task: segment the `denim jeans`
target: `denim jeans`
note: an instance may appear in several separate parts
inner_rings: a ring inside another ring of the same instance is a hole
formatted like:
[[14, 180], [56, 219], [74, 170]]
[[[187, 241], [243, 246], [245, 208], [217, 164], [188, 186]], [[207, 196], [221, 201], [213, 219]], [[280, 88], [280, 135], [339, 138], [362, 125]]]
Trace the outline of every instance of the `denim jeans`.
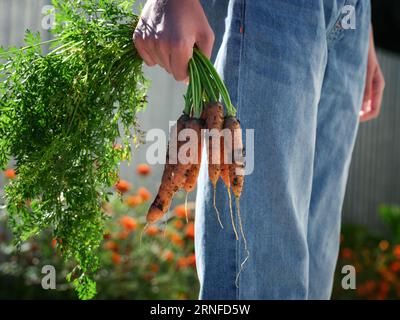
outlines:
[[[195, 245], [199, 280], [201, 285], [200, 299], [330, 299], [339, 246], [341, 212], [349, 166], [357, 131], [365, 80], [370, 26], [370, 5], [368, 0], [202, 0], [203, 6], [216, 35], [213, 57], [216, 67], [226, 83], [243, 129], [254, 129], [254, 172], [246, 177], [240, 204], [244, 231], [247, 237], [250, 255], [236, 287], [235, 279], [245, 255], [243, 239], [236, 241], [230, 220], [227, 191], [220, 180], [217, 186], [217, 204], [225, 228], [221, 230], [213, 206], [213, 190], [208, 178], [206, 160], [203, 159], [199, 180], [196, 205], [196, 232]], [[355, 30], [349, 22], [349, 5], [355, 9]]]

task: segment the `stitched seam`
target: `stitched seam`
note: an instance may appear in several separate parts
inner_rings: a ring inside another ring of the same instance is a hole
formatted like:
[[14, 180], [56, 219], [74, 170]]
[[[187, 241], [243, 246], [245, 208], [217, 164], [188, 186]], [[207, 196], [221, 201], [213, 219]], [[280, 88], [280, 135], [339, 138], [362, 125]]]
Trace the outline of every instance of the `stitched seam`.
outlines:
[[342, 18], [342, 11], [341, 13], [342, 8], [349, 4], [349, 0], [346, 0], [342, 7], [340, 9], [334, 23], [332, 25], [327, 31], [326, 36], [328, 42], [334, 41], [333, 40], [337, 37], [334, 37], [344, 29], [341, 28], [337, 29], [338, 22], [339, 24]]

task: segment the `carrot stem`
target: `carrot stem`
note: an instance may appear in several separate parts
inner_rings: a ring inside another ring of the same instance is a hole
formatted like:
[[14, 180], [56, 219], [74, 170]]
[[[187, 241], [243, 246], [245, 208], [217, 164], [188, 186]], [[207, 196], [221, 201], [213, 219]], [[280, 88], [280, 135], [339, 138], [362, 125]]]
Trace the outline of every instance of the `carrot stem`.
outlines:
[[228, 91], [225, 85], [221, 79], [218, 73], [207, 57], [205, 57], [196, 47], [194, 50], [194, 58], [198, 58], [208, 70], [223, 99], [225, 103], [227, 110], [227, 115], [230, 116], [235, 116], [236, 114], [236, 110], [232, 104], [231, 100], [230, 99]]

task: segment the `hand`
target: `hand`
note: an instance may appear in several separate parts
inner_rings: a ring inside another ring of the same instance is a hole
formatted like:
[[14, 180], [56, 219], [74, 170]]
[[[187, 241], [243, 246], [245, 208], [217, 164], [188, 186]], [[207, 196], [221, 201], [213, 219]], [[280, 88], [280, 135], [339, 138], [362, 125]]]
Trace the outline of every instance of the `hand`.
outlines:
[[368, 61], [366, 81], [363, 101], [360, 113], [360, 121], [362, 122], [377, 118], [380, 112], [385, 82], [378, 60], [376, 54], [372, 30], [371, 31], [370, 42], [368, 56]]
[[153, 66], [157, 64], [164, 68], [167, 72], [171, 73], [177, 81], [188, 81], [188, 63], [192, 56], [195, 44], [209, 59], [214, 42], [214, 34], [209, 24], [199, 0], [148, 0], [143, 9], [140, 19], [133, 36], [133, 39], [138, 52], [148, 66]]

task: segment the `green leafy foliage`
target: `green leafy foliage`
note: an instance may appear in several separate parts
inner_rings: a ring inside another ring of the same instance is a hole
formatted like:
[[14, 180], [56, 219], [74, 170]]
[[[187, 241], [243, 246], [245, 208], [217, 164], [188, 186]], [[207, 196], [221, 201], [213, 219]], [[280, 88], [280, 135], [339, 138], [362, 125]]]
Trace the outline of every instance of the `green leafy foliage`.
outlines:
[[[53, 31], [54, 39], [42, 43], [39, 35], [28, 31], [25, 38], [26, 48], [2, 50], [0, 58], [3, 63], [0, 69], [0, 169], [4, 169], [12, 158], [16, 163], [17, 177], [5, 189], [9, 221], [18, 244], [48, 228], [52, 229], [60, 251], [66, 260], [74, 260], [77, 266], [70, 275], [79, 297], [84, 300], [93, 297], [96, 290], [92, 278], [99, 265], [98, 248], [102, 240], [106, 218], [100, 205], [108, 199], [109, 187], [118, 180], [118, 163], [130, 156], [130, 141], [138, 132], [135, 117], [137, 111], [145, 107], [147, 85], [142, 72], [142, 61], [132, 45], [131, 36], [138, 19], [132, 12], [133, 1], [107, 0], [65, 1], [54, 1], [57, 25]], [[43, 55], [42, 48], [50, 43], [50, 53]], [[123, 143], [123, 148], [113, 148], [118, 138]]]
[[[373, 300], [400, 299], [400, 240], [399, 217], [399, 207], [394, 205], [382, 205], [379, 210], [383, 221], [389, 232], [385, 232], [384, 237], [373, 232], [364, 226], [347, 224], [342, 227], [341, 244], [336, 270], [336, 274], [333, 289], [333, 299], [371, 299]], [[343, 267], [348, 265], [355, 267], [356, 284], [356, 288], [351, 289], [343, 287], [343, 280], [347, 283], [345, 277], [349, 274], [343, 271]]]
[[379, 210], [380, 216], [381, 216], [383, 220], [388, 226], [393, 235], [394, 239], [397, 243], [400, 243], [400, 206], [390, 205], [382, 205]]
[[[151, 191], [156, 191], [152, 179], [148, 180], [146, 174], [138, 177], [134, 186], [130, 186], [122, 193], [116, 190], [108, 202], [103, 204], [104, 209], [108, 216], [102, 248], [99, 252], [100, 267], [94, 278], [98, 293], [95, 299], [126, 299], [143, 300], [198, 299], [198, 279], [196, 272], [194, 249], [194, 202], [185, 203], [185, 192], [180, 192], [176, 195], [173, 205], [165, 223], [145, 227], [147, 210], [152, 200]], [[51, 231], [47, 230], [39, 235], [31, 238], [21, 246], [21, 250], [16, 250], [6, 227], [7, 216], [0, 214], [0, 299], [74, 299], [73, 282], [85, 281], [85, 279], [74, 278], [74, 272], [70, 272], [74, 262], [64, 263], [59, 255], [55, 253], [59, 245], [52, 237]], [[43, 265], [53, 265], [56, 270], [56, 290], [42, 290], [41, 283], [44, 276], [41, 272]], [[95, 287], [94, 286], [86, 285], [77, 288], [87, 290]], [[65, 276], [69, 273], [68, 277], [70, 282], [65, 282]], [[186, 207], [189, 220], [186, 224]]]

